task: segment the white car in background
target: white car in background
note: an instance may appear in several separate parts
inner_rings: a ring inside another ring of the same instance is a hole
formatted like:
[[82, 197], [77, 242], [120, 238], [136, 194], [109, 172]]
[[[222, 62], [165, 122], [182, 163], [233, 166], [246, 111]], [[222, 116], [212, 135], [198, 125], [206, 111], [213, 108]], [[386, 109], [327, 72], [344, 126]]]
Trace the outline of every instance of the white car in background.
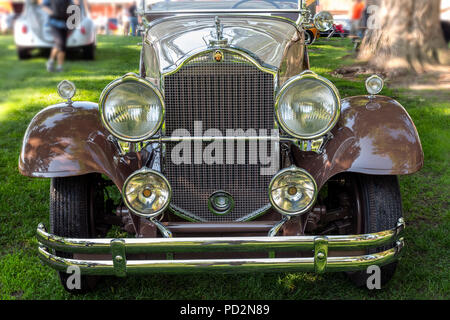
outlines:
[[[23, 12], [16, 21], [14, 27], [14, 37], [19, 59], [25, 59], [30, 57], [31, 50], [36, 49], [41, 49], [52, 48], [53, 44], [53, 37], [51, 33], [51, 28], [49, 24], [49, 15], [43, 10], [41, 5], [35, 0], [26, 0]], [[86, 0], [79, 0], [81, 12], [81, 18], [79, 26], [73, 30], [69, 30], [69, 35], [67, 39], [67, 50], [77, 49], [81, 49], [84, 59], [94, 59], [96, 43], [96, 34], [95, 25], [89, 15], [88, 9], [86, 4]]]

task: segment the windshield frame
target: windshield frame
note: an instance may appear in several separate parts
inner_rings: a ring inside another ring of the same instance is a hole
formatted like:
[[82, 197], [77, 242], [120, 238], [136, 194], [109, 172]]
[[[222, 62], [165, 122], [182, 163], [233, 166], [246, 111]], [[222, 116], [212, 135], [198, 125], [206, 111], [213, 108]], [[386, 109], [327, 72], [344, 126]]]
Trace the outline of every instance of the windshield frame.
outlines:
[[272, 9], [268, 8], [264, 9], [210, 9], [182, 10], [163, 10], [165, 11], [157, 10], [148, 10], [145, 5], [146, 0], [139, 0], [139, 14], [143, 15], [146, 14], [154, 15], [191, 14], [249, 14], [253, 13], [260, 14], [285, 13], [283, 14], [294, 13], [299, 13], [302, 11], [302, 7], [304, 0], [298, 0], [297, 9], [278, 9], [276, 8]]

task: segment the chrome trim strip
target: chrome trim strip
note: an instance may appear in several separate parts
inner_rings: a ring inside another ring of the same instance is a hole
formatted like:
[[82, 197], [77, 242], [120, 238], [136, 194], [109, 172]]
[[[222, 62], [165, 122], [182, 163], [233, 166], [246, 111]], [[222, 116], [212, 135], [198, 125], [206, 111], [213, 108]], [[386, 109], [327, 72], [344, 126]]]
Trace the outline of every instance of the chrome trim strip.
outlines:
[[283, 225], [290, 220], [290, 216], [286, 215], [283, 215], [282, 219], [271, 228], [268, 233], [268, 237], [275, 237]]
[[144, 14], [153, 15], [163, 15], [167, 16], [169, 14], [217, 14], [253, 14], [251, 13], [258, 14], [287, 13], [299, 13], [302, 11], [299, 9], [274, 9], [276, 10], [270, 9], [246, 9], [248, 10], [242, 9], [211, 9], [213, 10], [205, 9], [199, 9], [197, 10], [185, 10], [163, 11], [156, 11], [158, 10], [150, 11], [144, 11]]
[[[132, 254], [158, 252], [207, 252], [224, 250], [237, 252], [252, 251], [282, 250], [287, 251], [314, 250], [315, 240], [318, 236], [284, 236], [282, 237], [212, 237], [162, 238], [127, 238], [123, 239], [126, 248], [126, 252]], [[321, 238], [326, 237], [329, 249], [340, 250], [358, 250], [383, 246], [391, 243], [397, 239], [405, 227], [404, 219], [400, 218], [396, 227], [388, 230], [370, 234], [350, 235], [338, 235], [320, 236]], [[59, 251], [73, 253], [110, 253], [111, 242], [118, 239], [110, 238], [95, 238], [91, 239], [71, 238], [64, 238], [47, 232], [42, 222], [37, 229], [37, 240], [44, 246]]]
[[235, 220], [237, 222], [245, 222], [253, 220], [262, 215], [266, 213], [270, 210], [272, 209], [272, 207], [270, 203], [240, 218]]
[[156, 226], [163, 236], [165, 238], [172, 238], [173, 236], [172, 232], [164, 225], [159, 221], [155, 219], [150, 219], [151, 222]]
[[[199, 217], [188, 212], [172, 204], [170, 204], [169, 208], [170, 212], [171, 212], [178, 216], [191, 222], [207, 222], [207, 220], [200, 218]], [[240, 218], [229, 222], [247, 222], [253, 220], [262, 215], [266, 213], [270, 210], [272, 209], [272, 205], [270, 203], [244, 216], [240, 217]]]
[[274, 75], [274, 81], [276, 80], [278, 69], [274, 67], [264, 66], [250, 53], [242, 49], [231, 46], [204, 46], [193, 51], [189, 53], [184, 57], [176, 62], [175, 66], [163, 71], [161, 76], [163, 77], [168, 76], [177, 72], [186, 64], [197, 57], [218, 50], [220, 50], [224, 52], [242, 56], [250, 62], [261, 71]]
[[197, 217], [199, 216], [194, 215], [187, 211], [180, 208], [173, 204], [170, 204], [169, 208], [170, 212], [171, 212], [176, 215], [191, 222], [207, 222], [207, 220]]
[[211, 14], [205, 14], [207, 13], [200, 14], [198, 11], [193, 14], [174, 14], [173, 16], [160, 18], [153, 21], [147, 23], [146, 28], [149, 29], [160, 23], [173, 19], [183, 18], [188, 17], [194, 19], [199, 18], [208, 17], [212, 15], [220, 17], [229, 17], [231, 16], [241, 18], [256, 18], [254, 17], [270, 20], [276, 20], [283, 21], [290, 24], [295, 27], [299, 31], [303, 31], [300, 24], [295, 21], [286, 17], [280, 16], [273, 16], [269, 14], [264, 15], [256, 13], [252, 14], [226, 13], [219, 13], [215, 12]]
[[174, 136], [168, 136], [164, 137], [159, 137], [146, 140], [152, 143], [173, 143], [185, 141], [199, 141], [210, 142], [219, 140], [224, 141], [228, 141], [232, 140], [241, 141], [264, 140], [273, 141], [282, 141], [297, 142], [298, 139], [293, 138], [289, 137], [269, 136], [196, 136], [192, 137]]
[[296, 145], [300, 150], [305, 151], [312, 151], [317, 153], [321, 153], [323, 148], [325, 144], [328, 140], [332, 139], [332, 135], [328, 136], [326, 135], [319, 138], [311, 140], [304, 140], [291, 137], [269, 136], [207, 136], [193, 137], [171, 136], [161, 136], [154, 138], [148, 139], [144, 141], [149, 144], [154, 143], [175, 143], [185, 141], [199, 141], [210, 142], [218, 140], [227, 141], [231, 140], [242, 141], [262, 140], [284, 142], [290, 142]]
[[124, 276], [128, 274], [171, 273], [220, 272], [235, 272], [274, 271], [289, 272], [305, 271], [321, 273], [327, 271], [331, 272], [364, 270], [371, 265], [385, 265], [398, 260], [405, 242], [401, 239], [396, 243], [394, 248], [378, 253], [360, 256], [332, 257], [322, 254], [319, 258], [325, 262], [319, 265], [317, 257], [295, 258], [216, 259], [176, 260], [128, 260], [122, 255], [115, 256], [113, 261], [109, 260], [94, 260], [90, 261], [62, 258], [50, 253], [43, 247], [39, 247], [39, 258], [46, 264], [57, 270], [66, 271], [68, 266], [79, 266], [81, 274], [98, 275], [109, 275]]

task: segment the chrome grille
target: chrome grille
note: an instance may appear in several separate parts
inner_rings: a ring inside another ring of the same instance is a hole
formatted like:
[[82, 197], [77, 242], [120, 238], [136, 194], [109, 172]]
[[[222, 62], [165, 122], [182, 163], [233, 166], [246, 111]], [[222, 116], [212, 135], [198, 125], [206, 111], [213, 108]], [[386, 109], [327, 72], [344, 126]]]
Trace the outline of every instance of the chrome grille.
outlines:
[[[214, 52], [210, 52], [197, 57], [186, 64], [175, 73], [164, 78], [166, 112], [165, 119], [165, 132], [168, 137], [177, 129], [187, 129], [192, 137], [199, 134], [194, 133], [194, 121], [202, 121], [202, 135], [210, 128], [219, 129], [224, 136], [227, 129], [266, 129], [270, 130], [274, 128], [274, 76], [261, 70], [242, 56], [225, 52], [223, 62], [216, 62], [213, 57]], [[252, 213], [260, 212], [270, 207], [267, 189], [272, 176], [260, 175], [261, 164], [249, 164], [250, 142], [246, 142], [245, 159], [238, 159], [237, 145], [234, 141], [234, 164], [194, 164], [193, 155], [191, 158], [192, 164], [174, 164], [170, 157], [175, 144], [167, 144], [164, 163], [164, 172], [171, 184], [173, 192], [172, 208], [198, 221], [231, 221], [242, 220]], [[215, 215], [208, 210], [208, 197], [219, 189], [231, 194], [235, 202], [234, 210], [225, 216]], [[226, 143], [222, 145], [224, 163], [227, 156]], [[202, 151], [210, 142], [197, 142], [202, 144]], [[246, 164], [238, 164], [244, 160]], [[268, 130], [264, 135], [271, 134]], [[191, 148], [193, 154], [194, 143]], [[269, 153], [272, 146], [268, 146]], [[258, 130], [258, 135], [262, 135]]]

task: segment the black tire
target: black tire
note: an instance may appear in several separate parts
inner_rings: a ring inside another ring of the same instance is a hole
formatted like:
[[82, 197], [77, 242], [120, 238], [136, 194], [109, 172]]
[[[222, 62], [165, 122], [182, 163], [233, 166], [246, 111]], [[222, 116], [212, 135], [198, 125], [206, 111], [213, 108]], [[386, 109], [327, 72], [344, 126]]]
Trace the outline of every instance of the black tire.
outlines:
[[[397, 225], [398, 220], [402, 215], [402, 209], [401, 198], [397, 176], [387, 176], [369, 175], [357, 174], [355, 181], [358, 185], [361, 195], [364, 226], [364, 233], [372, 233], [387, 230], [393, 228]], [[394, 275], [397, 267], [397, 262], [395, 262], [381, 267], [381, 287], [389, 282]], [[371, 275], [364, 271], [351, 272], [347, 273], [350, 279], [357, 287], [367, 286], [367, 280]], [[373, 249], [370, 253], [377, 252], [390, 249], [388, 247]]]
[[31, 58], [30, 49], [18, 47], [17, 50], [17, 52], [19, 60], [23, 60]]
[[313, 32], [309, 30], [306, 30], [305, 33], [305, 43], [306, 45], [310, 45], [314, 43], [316, 39], [315, 38]]
[[84, 46], [82, 50], [83, 58], [86, 60], [94, 60], [95, 58], [95, 51], [96, 47], [95, 44], [90, 44], [92, 45]]
[[[83, 238], [91, 238], [95, 237], [95, 229], [92, 227], [91, 196], [95, 181], [96, 174], [59, 178], [52, 178], [50, 188], [50, 227], [51, 233], [64, 237]], [[67, 285], [67, 279], [72, 275], [64, 272], [58, 272], [61, 283], [65, 290], [71, 293], [83, 293], [91, 291], [95, 286], [98, 278], [93, 276], [81, 276], [80, 289], [70, 289]], [[73, 254], [56, 252], [57, 255], [68, 258], [73, 258]]]

